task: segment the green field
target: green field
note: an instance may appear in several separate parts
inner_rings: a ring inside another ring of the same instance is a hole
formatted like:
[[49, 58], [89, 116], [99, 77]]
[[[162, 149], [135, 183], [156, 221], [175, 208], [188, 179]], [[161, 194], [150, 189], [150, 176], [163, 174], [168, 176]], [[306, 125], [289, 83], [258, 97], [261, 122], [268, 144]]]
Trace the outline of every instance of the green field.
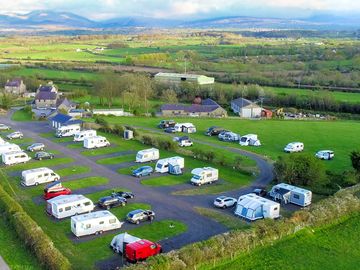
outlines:
[[55, 172], [57, 173], [62, 177], [64, 177], [76, 174], [80, 174], [87, 173], [91, 171], [91, 169], [90, 167], [82, 166], [69, 166], [69, 167], [58, 170]]
[[33, 120], [32, 117], [31, 113], [28, 112], [24, 110], [19, 110], [15, 111], [11, 118], [14, 121], [23, 122], [27, 121], [31, 121]]

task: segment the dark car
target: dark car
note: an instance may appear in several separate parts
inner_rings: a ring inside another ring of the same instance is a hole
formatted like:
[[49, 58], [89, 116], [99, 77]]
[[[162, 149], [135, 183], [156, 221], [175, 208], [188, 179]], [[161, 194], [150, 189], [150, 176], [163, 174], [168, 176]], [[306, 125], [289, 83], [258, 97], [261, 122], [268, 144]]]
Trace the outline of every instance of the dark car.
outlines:
[[122, 191], [116, 191], [112, 193], [112, 196], [118, 196], [122, 197], [126, 199], [131, 199], [135, 197], [135, 196], [132, 192]]
[[131, 223], [138, 224], [141, 222], [146, 221], [151, 221], [155, 218], [155, 214], [153, 211], [149, 210], [146, 210], [139, 209], [132, 211], [127, 214], [127, 221]]
[[167, 133], [175, 133], [176, 131], [177, 130], [173, 127], [168, 127], [170, 128], [166, 128], [163, 130]]
[[46, 152], [38, 152], [36, 153], [34, 158], [37, 160], [53, 159], [54, 158], [54, 154]]
[[176, 123], [174, 120], [163, 120], [159, 123], [158, 127], [162, 129], [168, 128], [170, 127], [174, 127]]
[[252, 193], [256, 194], [257, 196], [264, 197], [267, 195], [267, 191], [263, 189], [259, 188], [255, 189], [254, 189]]
[[132, 175], [136, 177], [141, 177], [151, 175], [153, 172], [153, 168], [150, 166], [143, 166], [137, 169], [132, 172]]
[[99, 206], [108, 210], [113, 207], [120, 206], [125, 206], [127, 201], [124, 197], [118, 196], [108, 196], [100, 199], [98, 203]]
[[220, 127], [214, 126], [213, 126], [209, 128], [208, 129], [205, 133], [205, 135], [210, 136], [218, 136], [223, 130], [224, 132], [224, 129]]

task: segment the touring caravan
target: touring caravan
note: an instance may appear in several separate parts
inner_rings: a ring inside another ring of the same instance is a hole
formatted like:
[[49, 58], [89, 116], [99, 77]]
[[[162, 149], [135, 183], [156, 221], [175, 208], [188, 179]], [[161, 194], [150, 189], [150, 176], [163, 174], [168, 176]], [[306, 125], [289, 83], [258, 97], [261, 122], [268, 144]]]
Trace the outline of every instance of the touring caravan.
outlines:
[[115, 215], [108, 211], [97, 211], [95, 212], [81, 215], [77, 216], [73, 216], [71, 219], [71, 230], [77, 238], [78, 237], [95, 234], [100, 234], [106, 231], [118, 229], [123, 225], [123, 222], [120, 222]]
[[155, 172], [164, 173], [170, 172], [169, 171], [169, 163], [170, 163], [173, 165], [171, 166], [178, 165], [180, 169], [183, 169], [184, 167], [184, 158], [177, 156], [174, 157], [172, 157], [158, 160], [155, 167]]
[[62, 195], [57, 197], [56, 197], [47, 201], [47, 210], [46, 208], [47, 213], [55, 217], [56, 218], [60, 219], [84, 213], [93, 211], [94, 207], [95, 207], [92, 201], [82, 195]]
[[242, 136], [239, 141], [239, 144], [242, 146], [260, 146], [261, 144], [260, 140], [258, 140], [258, 136], [255, 134], [248, 134], [243, 136]]
[[110, 143], [105, 137], [101, 136], [97, 136], [93, 137], [85, 138], [83, 142], [83, 147], [89, 149], [99, 148], [104, 147], [110, 146]]
[[6, 165], [12, 165], [21, 163], [25, 163], [32, 159], [26, 154], [28, 153], [26, 153], [22, 151], [14, 151], [16, 152], [11, 152], [3, 153], [2, 156], [2, 162]]
[[55, 132], [56, 137], [70, 137], [75, 135], [81, 131], [81, 129], [80, 124], [73, 124], [75, 125], [62, 126], [56, 129], [56, 134]]
[[0, 145], [8, 144], [8, 142], [7, 142], [2, 138], [0, 136]]
[[292, 203], [303, 207], [307, 206], [311, 204], [312, 196], [312, 192], [308, 190], [287, 184], [283, 183], [281, 183], [272, 187], [271, 191], [269, 192], [270, 198], [271, 196], [274, 200], [279, 201], [285, 204]]
[[152, 149], [147, 149], [139, 151], [136, 156], [136, 162], [141, 163], [148, 162], [156, 160], [158, 160], [160, 156], [159, 151], [159, 150], [155, 148], [150, 148]]
[[97, 136], [97, 134], [96, 130], [85, 130], [81, 131], [79, 133], [75, 134], [74, 139], [75, 143], [76, 142], [84, 141], [86, 137], [87, 138], [93, 137]]
[[195, 185], [200, 186], [204, 184], [210, 184], [218, 180], [218, 169], [213, 168], [209, 167], [205, 167], [203, 168], [197, 168], [192, 170], [191, 173], [193, 175], [191, 179], [191, 183]]
[[21, 149], [18, 145], [14, 144], [7, 143], [5, 144], [0, 145], [0, 155], [8, 152], [20, 152], [21, 150]]
[[294, 142], [287, 144], [285, 148], [284, 149], [285, 152], [288, 153], [300, 152], [304, 150], [304, 144], [300, 142]]
[[174, 127], [176, 132], [193, 133], [197, 132], [196, 131], [196, 127], [191, 123], [177, 123]]
[[124, 253], [124, 249], [126, 245], [141, 240], [140, 238], [133, 236], [125, 232], [118, 235], [114, 236], [110, 244], [111, 248], [117, 253]]
[[50, 169], [45, 167], [44, 167], [33, 169], [22, 171], [22, 173], [21, 180], [22, 178], [21, 184], [24, 186], [28, 186], [39, 185], [39, 184], [51, 182], [60, 180], [60, 176]]
[[236, 209], [234, 213], [236, 215], [248, 220], [253, 221], [260, 219], [266, 218], [275, 219], [280, 216], [280, 204], [275, 202], [253, 194], [245, 194], [247, 195], [240, 196], [237, 203]]

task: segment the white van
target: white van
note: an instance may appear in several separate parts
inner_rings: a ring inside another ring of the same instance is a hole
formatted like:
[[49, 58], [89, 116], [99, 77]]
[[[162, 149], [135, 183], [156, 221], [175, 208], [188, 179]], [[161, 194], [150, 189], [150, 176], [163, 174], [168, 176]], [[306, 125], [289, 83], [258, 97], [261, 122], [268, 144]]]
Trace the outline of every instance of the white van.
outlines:
[[84, 141], [86, 137], [87, 138], [93, 137], [97, 136], [97, 134], [96, 130], [84, 130], [82, 131], [78, 132], [80, 133], [75, 134], [74, 139], [75, 142]]
[[62, 126], [58, 128], [57, 127], [56, 133], [56, 137], [70, 137], [75, 135], [81, 131], [81, 129], [80, 124], [76, 124], [67, 126]]
[[21, 150], [21, 149], [18, 145], [9, 143], [4, 144], [0, 145], [0, 154], [3, 154], [9, 152], [20, 152]]
[[22, 174], [21, 179], [22, 179], [21, 183], [23, 186], [27, 186], [38, 185], [44, 183], [46, 183], [60, 180], [60, 176], [50, 169], [45, 167], [44, 167], [33, 169], [22, 171]]
[[191, 123], [177, 123], [174, 127], [176, 132], [193, 133], [197, 132], [196, 131], [196, 127]]
[[124, 222], [120, 222], [115, 215], [108, 211], [98, 211], [92, 213], [75, 216], [71, 218], [71, 230], [77, 238], [78, 237], [95, 234], [101, 234], [105, 231], [113, 230], [121, 228]]
[[3, 153], [2, 156], [2, 162], [6, 165], [12, 165], [21, 163], [25, 163], [32, 159], [27, 154], [27, 153], [20, 151], [14, 151], [16, 152], [11, 152]]
[[85, 138], [83, 142], [83, 147], [89, 149], [99, 148], [104, 147], [110, 146], [110, 142], [104, 137], [102, 136], [94, 136], [96, 137]]
[[242, 146], [260, 146], [261, 144], [260, 140], [258, 140], [258, 136], [255, 134], [248, 134], [243, 136], [242, 136], [239, 141], [239, 144]]
[[193, 175], [191, 179], [191, 183], [195, 185], [200, 186], [204, 184], [210, 184], [218, 180], [218, 169], [217, 169], [210, 167], [205, 167], [203, 168], [197, 168], [192, 170], [191, 173]]
[[170, 172], [169, 171], [169, 163], [171, 163], [173, 165], [178, 165], [182, 170], [184, 167], [184, 159], [183, 157], [175, 156], [176, 157], [172, 157], [158, 160], [155, 167], [155, 172], [164, 173]]
[[152, 149], [147, 149], [139, 151], [136, 156], [136, 162], [139, 163], [149, 162], [151, 161], [158, 160], [160, 156], [159, 151], [159, 150], [155, 148], [150, 148]]
[[47, 201], [47, 210], [46, 208], [47, 213], [59, 219], [68, 217], [84, 213], [93, 211], [94, 207], [95, 207], [92, 201], [82, 195], [61, 195]]
[[285, 148], [284, 149], [285, 152], [289, 153], [300, 152], [304, 150], [304, 144], [300, 142], [294, 142], [287, 144]]

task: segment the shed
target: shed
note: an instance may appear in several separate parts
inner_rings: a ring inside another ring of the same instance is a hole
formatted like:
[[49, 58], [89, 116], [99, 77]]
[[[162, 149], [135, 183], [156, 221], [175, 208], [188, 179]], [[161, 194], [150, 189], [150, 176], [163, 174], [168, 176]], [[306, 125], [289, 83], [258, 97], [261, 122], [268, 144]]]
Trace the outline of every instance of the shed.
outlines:
[[262, 108], [255, 103], [247, 99], [243, 98], [238, 98], [236, 99], [231, 101], [231, 109], [232, 109], [234, 113], [238, 114], [240, 117], [245, 118], [260, 118], [262, 113]]
[[49, 119], [51, 127], [55, 128], [55, 129], [59, 128], [63, 126], [76, 125], [81, 125], [83, 121], [74, 119], [74, 118], [68, 115], [67, 115], [59, 113]]

